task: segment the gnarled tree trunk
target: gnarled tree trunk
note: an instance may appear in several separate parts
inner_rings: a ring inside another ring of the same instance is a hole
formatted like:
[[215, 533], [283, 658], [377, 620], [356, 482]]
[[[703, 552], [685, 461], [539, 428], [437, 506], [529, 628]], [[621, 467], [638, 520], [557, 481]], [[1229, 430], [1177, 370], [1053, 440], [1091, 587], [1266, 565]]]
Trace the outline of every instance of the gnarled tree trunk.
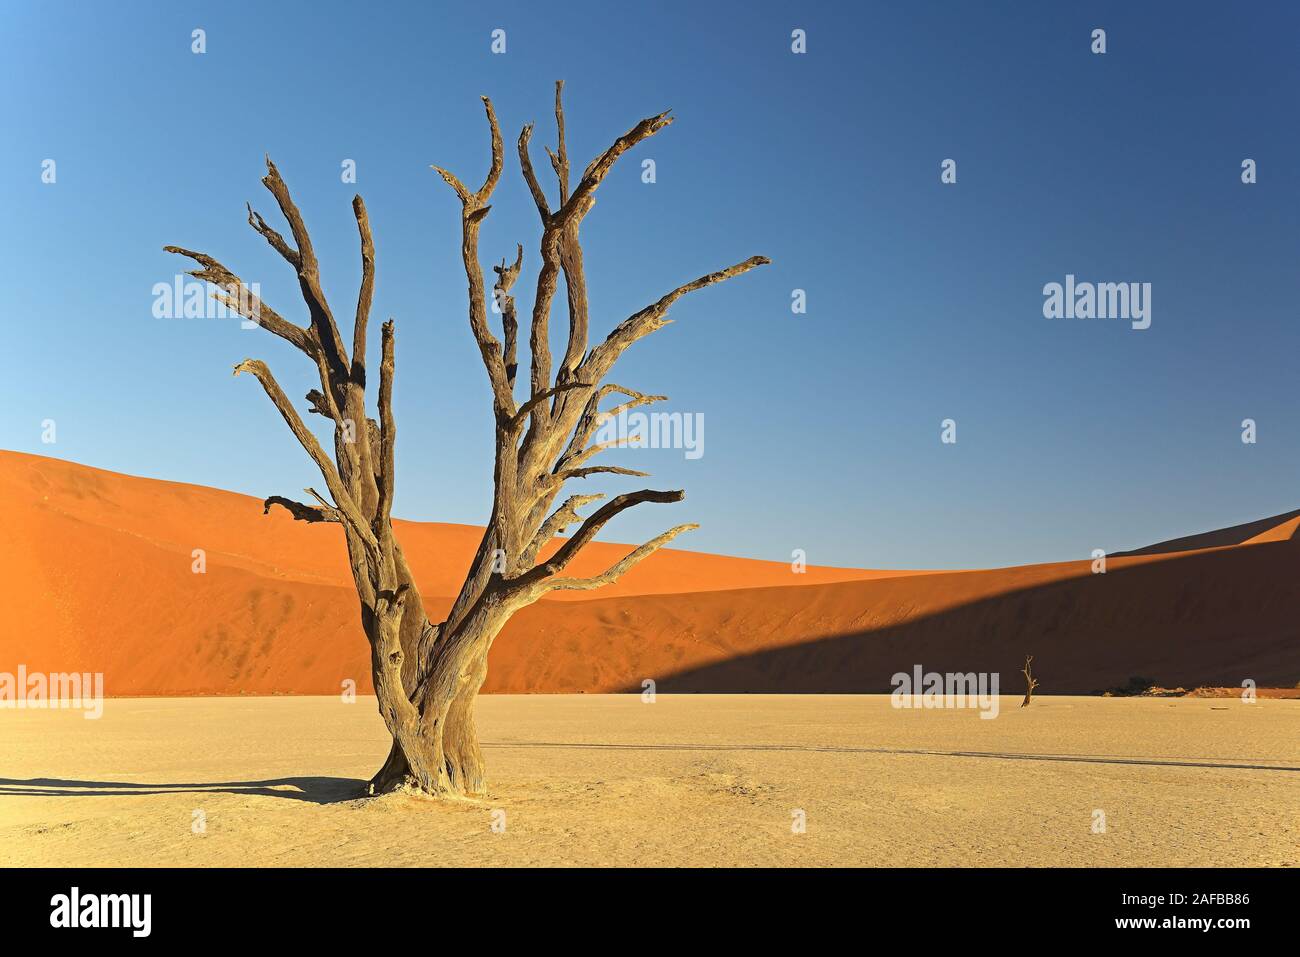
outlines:
[[[540, 264], [531, 311], [527, 398], [516, 400], [518, 322], [512, 290], [523, 264], [522, 244], [513, 263], [496, 265], [493, 298], [502, 317], [503, 343], [489, 327], [485, 280], [478, 253], [479, 231], [504, 166], [504, 146], [491, 101], [483, 98], [490, 131], [492, 161], [483, 187], [471, 192], [454, 174], [435, 167], [461, 202], [462, 251], [468, 286], [469, 321], [491, 386], [496, 442], [493, 510], [480, 545], [446, 621], [431, 623], [392, 528], [396, 430], [392, 409], [396, 338], [392, 319], [382, 325], [376, 419], [367, 413], [367, 328], [375, 281], [374, 244], [362, 198], [353, 198], [363, 264], [350, 357], [320, 284], [319, 269], [307, 228], [274, 163], [263, 180], [291, 229], [292, 243], [249, 207], [249, 223], [296, 272], [309, 319], [306, 327], [290, 322], [266, 305], [242, 280], [210, 255], [173, 246], [163, 247], [200, 264], [191, 274], [216, 286], [215, 299], [296, 347], [316, 365], [321, 387], [307, 393], [308, 410], [333, 422], [333, 457], [328, 455], [262, 361], [247, 359], [234, 370], [253, 374], [320, 471], [330, 498], [307, 488], [316, 505], [271, 495], [263, 511], [279, 504], [297, 520], [341, 524], [367, 639], [378, 709], [393, 739], [388, 756], [366, 787], [372, 795], [408, 785], [431, 794], [482, 794], [487, 780], [474, 720], [474, 701], [486, 678], [490, 646], [513, 613], [556, 589], [593, 589], [612, 581], [691, 525], [679, 525], [637, 548], [599, 575], [579, 579], [564, 574], [575, 555], [618, 513], [643, 502], [679, 502], [684, 492], [644, 490], [617, 495], [584, 519], [577, 510], [604, 495], [576, 494], [556, 504], [567, 483], [597, 475], [644, 476], [623, 467], [586, 465], [594, 455], [620, 444], [593, 440], [601, 423], [630, 409], [665, 399], [604, 381], [624, 349], [667, 323], [666, 312], [679, 297], [769, 262], [756, 256], [678, 287], [620, 323], [603, 342], [588, 350], [588, 305], [579, 227], [594, 204], [596, 190], [622, 154], [672, 122], [665, 112], [641, 121], [592, 161], [571, 191], [560, 83], [554, 101], [559, 143], [549, 155], [558, 183], [559, 204], [553, 211], [532, 167], [529, 151], [532, 125], [525, 126], [517, 142], [520, 166], [541, 218]], [[554, 371], [547, 326], [560, 274], [565, 278], [569, 323], [568, 343], [558, 369]], [[600, 403], [613, 393], [625, 397], [621, 404], [603, 411]], [[575, 524], [576, 533], [553, 549], [555, 539]]]

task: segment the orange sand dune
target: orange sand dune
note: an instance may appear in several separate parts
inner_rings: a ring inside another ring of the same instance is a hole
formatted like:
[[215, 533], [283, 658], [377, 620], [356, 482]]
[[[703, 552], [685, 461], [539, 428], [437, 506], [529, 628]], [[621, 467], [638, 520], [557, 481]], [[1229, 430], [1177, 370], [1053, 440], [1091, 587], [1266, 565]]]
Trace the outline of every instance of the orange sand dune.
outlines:
[[[111, 533], [139, 538], [162, 551], [183, 555], [187, 570], [193, 548], [205, 549], [208, 567], [239, 568], [269, 579], [352, 587], [339, 528], [295, 522], [279, 507], [264, 516], [260, 499], [195, 485], [136, 478], [55, 459], [0, 450], [0, 495], [23, 515], [59, 515]], [[805, 574], [794, 575], [788, 562], [751, 560], [665, 549], [598, 594], [603, 597], [736, 588], [815, 584], [913, 574], [909, 572], [808, 567]], [[394, 528], [426, 595], [454, 597], [483, 533], [480, 526], [397, 521]], [[631, 546], [596, 541], [570, 567], [577, 576], [599, 572], [623, 556]], [[555, 596], [560, 599], [586, 600], [594, 593], [581, 592]]]
[[[493, 647], [488, 692], [589, 692], [637, 689], [648, 678], [665, 691], [888, 691], [891, 675], [920, 663], [929, 671], [1001, 671], [1011, 692], [1025, 653], [1033, 653], [1044, 693], [1097, 691], [1141, 675], [1163, 685], [1294, 685], [1300, 678], [1300, 566], [1292, 512], [1221, 545], [1213, 535], [1201, 537], [1214, 546], [1110, 559], [1107, 575], [1091, 575], [1088, 562], [944, 573], [811, 568], [796, 577], [788, 565], [665, 549], [607, 589], [539, 603], [517, 615]], [[368, 691], [368, 659], [337, 526], [296, 524], [278, 508], [265, 518], [256, 499], [203, 487], [135, 478], [36, 456], [0, 451], [0, 592], [7, 626], [0, 633], [0, 671], [103, 671], [108, 694], [334, 693], [349, 678]], [[446, 608], [482, 532], [470, 526], [400, 522], [397, 529], [434, 615]], [[596, 572], [621, 556], [628, 547], [598, 542], [585, 552], [576, 573]], [[192, 551], [206, 550], [206, 573], [192, 573]]]

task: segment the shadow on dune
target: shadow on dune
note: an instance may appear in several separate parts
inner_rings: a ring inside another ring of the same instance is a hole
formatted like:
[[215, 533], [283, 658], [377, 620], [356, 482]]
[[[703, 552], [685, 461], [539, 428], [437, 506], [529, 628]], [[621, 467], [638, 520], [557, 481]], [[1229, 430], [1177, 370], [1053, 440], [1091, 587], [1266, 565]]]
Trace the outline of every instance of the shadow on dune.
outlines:
[[1300, 508], [1283, 514], [1213, 531], [1173, 539], [1137, 549], [1111, 553], [1111, 557], [1139, 556], [1174, 553], [1216, 547], [1241, 544], [1300, 515]]
[[[1248, 678], [1261, 687], [1292, 687], [1300, 677], [1300, 542], [1292, 540], [1112, 565], [1105, 574], [1088, 574], [995, 595], [891, 624], [851, 633], [827, 635], [694, 667], [655, 679], [661, 693], [884, 693], [892, 691], [892, 676], [921, 665], [925, 671], [999, 673], [1001, 694], [1021, 694], [1024, 656], [1032, 653], [1039, 694], [1089, 694], [1124, 685], [1135, 676], [1144, 676], [1165, 687], [1240, 686]], [[898, 580], [870, 584], [862, 599], [887, 598]], [[639, 694], [639, 684], [622, 690]]]
[[365, 783], [359, 780], [333, 777], [288, 777], [256, 781], [157, 784], [128, 782], [86, 781], [44, 778], [22, 779], [0, 778], [0, 796], [136, 796], [187, 793], [220, 793], [267, 796], [307, 802], [322, 805], [354, 800], [361, 797]]

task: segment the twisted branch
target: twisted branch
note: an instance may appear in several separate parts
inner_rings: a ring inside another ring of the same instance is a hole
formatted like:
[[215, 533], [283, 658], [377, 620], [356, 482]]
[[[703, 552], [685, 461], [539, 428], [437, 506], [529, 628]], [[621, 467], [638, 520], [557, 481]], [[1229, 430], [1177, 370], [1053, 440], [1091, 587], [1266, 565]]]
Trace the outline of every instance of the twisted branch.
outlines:
[[493, 105], [487, 96], [482, 98], [490, 128], [492, 156], [490, 168], [483, 186], [472, 194], [455, 175], [440, 167], [433, 167], [460, 198], [462, 205], [462, 257], [468, 281], [469, 311], [470, 324], [489, 378], [497, 417], [508, 417], [514, 414], [514, 401], [507, 375], [500, 345], [488, 326], [484, 293], [484, 277], [478, 258], [478, 237], [481, 224], [490, 208], [486, 203], [498, 182], [504, 162], [504, 149]]

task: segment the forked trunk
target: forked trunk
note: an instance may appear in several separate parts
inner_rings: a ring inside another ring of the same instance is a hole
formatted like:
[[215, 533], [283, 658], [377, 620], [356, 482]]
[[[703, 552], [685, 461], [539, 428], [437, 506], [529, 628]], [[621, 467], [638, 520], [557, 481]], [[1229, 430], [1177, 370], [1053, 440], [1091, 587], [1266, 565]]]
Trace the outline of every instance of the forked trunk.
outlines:
[[403, 723], [400, 709], [391, 697], [396, 687], [386, 679], [389, 672], [381, 656], [374, 656], [372, 667], [379, 708], [393, 738], [387, 760], [367, 784], [367, 793], [374, 795], [405, 787], [437, 795], [479, 795], [485, 792], [486, 776], [474, 716], [474, 702], [487, 676], [487, 651], [507, 616], [499, 613], [473, 615], [453, 635], [438, 642], [431, 651], [428, 677], [414, 688], [404, 687], [401, 693], [417, 707], [415, 724]]

